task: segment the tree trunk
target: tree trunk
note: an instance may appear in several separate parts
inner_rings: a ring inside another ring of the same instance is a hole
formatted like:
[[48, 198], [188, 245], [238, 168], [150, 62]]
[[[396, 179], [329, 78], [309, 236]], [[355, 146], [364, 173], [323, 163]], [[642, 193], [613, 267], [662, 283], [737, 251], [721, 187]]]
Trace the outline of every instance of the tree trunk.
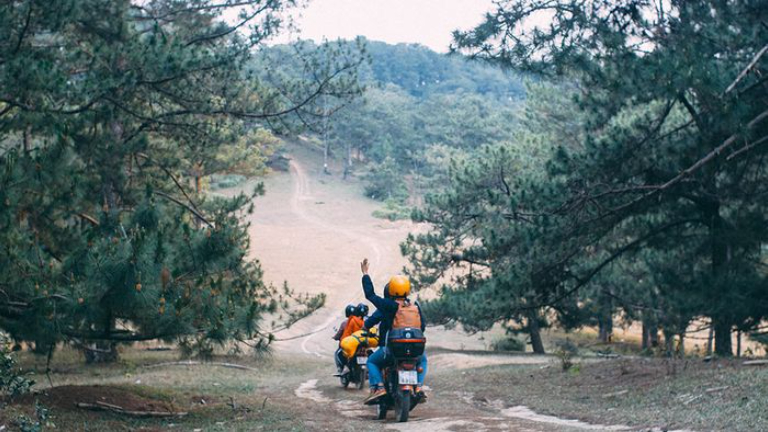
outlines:
[[710, 326], [708, 334], [707, 342], [706, 355], [708, 356], [712, 355], [713, 351], [714, 329], [714, 323], [711, 323]]
[[731, 338], [732, 334], [732, 329], [730, 324], [724, 320], [718, 320], [714, 322], [714, 335], [715, 355], [729, 357], [733, 355]]
[[600, 304], [600, 310], [598, 318], [599, 336], [599, 340], [603, 343], [609, 343], [611, 342], [613, 327], [613, 299], [607, 295], [601, 295]]
[[659, 343], [658, 327], [655, 319], [646, 315], [647, 316], [643, 316], [642, 323], [642, 349], [648, 349], [658, 347]]
[[[710, 228], [709, 232], [711, 245], [712, 272], [714, 281], [716, 287], [720, 286], [724, 275], [729, 258], [728, 246], [726, 243], [726, 234], [724, 231], [724, 223], [722, 218], [719, 213], [720, 206], [719, 202], [713, 204], [709, 214], [710, 220]], [[713, 313], [712, 320], [714, 331], [715, 354], [728, 357], [732, 356], [732, 349], [731, 336], [732, 326], [730, 321], [726, 315], [727, 311], [723, 310], [727, 306], [722, 304], [716, 304]]]
[[641, 349], [644, 350], [648, 349], [650, 345], [649, 340], [649, 336], [648, 323], [646, 318], [642, 318], [642, 327], [641, 331], [642, 335]]
[[352, 147], [351, 143], [347, 143], [347, 154], [344, 171], [343, 175], [343, 179], [347, 179], [347, 177], [351, 174], [352, 164]]
[[611, 343], [612, 333], [612, 318], [606, 319], [605, 317], [601, 317], [598, 321], [599, 329], [599, 339], [601, 343]]
[[324, 174], [330, 174], [330, 171], [328, 165], [330, 147], [330, 143], [326, 140], [324, 144], [324, 157], [323, 170]]
[[540, 332], [540, 328], [537, 314], [533, 312], [529, 314], [528, 321], [528, 329], [531, 341], [532, 349], [534, 353], [539, 354], [545, 354], [545, 351], [543, 343]]
[[742, 334], [740, 330], [738, 331], [737, 332], [737, 340], [736, 357], [741, 357], [742, 345]]
[[682, 332], [678, 334], [678, 336], [677, 355], [680, 357], [685, 357], [685, 333]]
[[674, 334], [672, 331], [663, 330], [665, 350], [665, 357], [673, 357], [675, 353]]

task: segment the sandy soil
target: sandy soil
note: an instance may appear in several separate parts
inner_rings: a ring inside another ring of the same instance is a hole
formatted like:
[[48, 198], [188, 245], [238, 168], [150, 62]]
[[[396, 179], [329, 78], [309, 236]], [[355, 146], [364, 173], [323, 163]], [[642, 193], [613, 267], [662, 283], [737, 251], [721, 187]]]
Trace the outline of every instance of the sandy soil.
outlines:
[[[346, 304], [364, 301], [360, 281], [359, 262], [366, 257], [370, 259], [372, 277], [378, 289], [392, 275], [400, 272], [406, 263], [399, 250], [399, 245], [415, 225], [408, 221], [392, 222], [375, 218], [371, 214], [381, 204], [363, 198], [358, 182], [342, 180], [335, 176], [324, 175], [315, 155], [309, 150], [299, 147], [291, 147], [290, 173], [273, 173], [265, 181], [267, 194], [256, 201], [257, 207], [251, 218], [252, 256], [262, 262], [267, 281], [277, 285], [287, 281], [290, 287], [300, 292], [325, 293], [327, 297], [326, 307], [277, 336], [283, 339], [310, 333], [307, 337], [275, 344], [278, 351], [310, 353], [320, 358], [330, 357], [335, 348], [334, 342], [330, 339], [339, 323], [343, 320], [343, 309]], [[491, 336], [481, 334], [469, 335], [453, 330], [434, 328], [429, 331], [430, 347], [479, 350], [486, 349]]]

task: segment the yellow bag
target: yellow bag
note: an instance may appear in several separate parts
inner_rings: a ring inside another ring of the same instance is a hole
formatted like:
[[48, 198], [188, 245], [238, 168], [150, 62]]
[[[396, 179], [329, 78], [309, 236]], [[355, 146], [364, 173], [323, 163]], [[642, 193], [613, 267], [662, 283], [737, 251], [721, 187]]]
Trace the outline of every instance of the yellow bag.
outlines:
[[344, 355], [347, 359], [351, 359], [355, 355], [360, 345], [372, 348], [377, 347], [379, 341], [377, 331], [375, 328], [367, 332], [364, 330], [360, 330], [345, 338], [340, 342], [340, 346]]

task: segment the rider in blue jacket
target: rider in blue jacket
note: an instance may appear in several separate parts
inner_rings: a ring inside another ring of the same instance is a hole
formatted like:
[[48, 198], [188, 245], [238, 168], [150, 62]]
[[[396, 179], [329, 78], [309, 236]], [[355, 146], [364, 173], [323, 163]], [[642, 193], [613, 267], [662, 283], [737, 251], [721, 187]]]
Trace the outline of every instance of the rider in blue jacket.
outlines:
[[[387, 335], [392, 326], [400, 305], [392, 298], [390, 291], [396, 288], [403, 297], [407, 297], [410, 291], [410, 282], [402, 276], [394, 276], [385, 287], [383, 297], [376, 295], [372, 281], [368, 273], [369, 265], [366, 258], [361, 264], [361, 269], [363, 273], [362, 284], [365, 297], [378, 309], [365, 321], [364, 328], [369, 329], [379, 323], [380, 347], [368, 358], [369, 381], [371, 392], [370, 396], [365, 400], [365, 404], [371, 404], [386, 394], [383, 384], [383, 379], [381, 370], [387, 362], [387, 351], [386, 347]], [[418, 383], [416, 391], [424, 397], [422, 388], [427, 370], [427, 356], [423, 353], [418, 368]], [[418, 308], [422, 333], [425, 329], [425, 321], [420, 307], [416, 304]]]

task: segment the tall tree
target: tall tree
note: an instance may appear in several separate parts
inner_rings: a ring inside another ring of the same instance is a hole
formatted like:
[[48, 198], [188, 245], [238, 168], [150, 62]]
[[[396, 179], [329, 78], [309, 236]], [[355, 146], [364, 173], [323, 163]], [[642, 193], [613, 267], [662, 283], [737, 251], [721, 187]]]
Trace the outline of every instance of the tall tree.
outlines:
[[[599, 247], [606, 255], [599, 263], [562, 281], [568, 294], [576, 291], [608, 263], [635, 249], [652, 247], [657, 239], [675, 239], [675, 244], [707, 264], [707, 273], [698, 275], [699, 288], [710, 300], [700, 312], [714, 321], [716, 353], [731, 355], [731, 330], [759, 320], [763, 312], [754, 313], [754, 304], [766, 305], [765, 274], [760, 264], [766, 239], [766, 176], [764, 159], [768, 130], [765, 107], [767, 89], [759, 71], [765, 70], [768, 10], [761, 1], [687, 1], [653, 2], [638, 0], [586, 2], [529, 0], [497, 2], [498, 10], [474, 30], [455, 33], [455, 49], [509, 67], [553, 77], [563, 77], [579, 82], [579, 107], [587, 116], [587, 137], [584, 151], [561, 151], [553, 163], [554, 172], [567, 173], [569, 180], [563, 196], [544, 212], [570, 220], [571, 229], [562, 232], [564, 244], [572, 244], [547, 269], [574, 262], [584, 251]], [[550, 26], [536, 26], [533, 20], [543, 16], [552, 17]]]
[[[342, 105], [357, 93], [355, 83], [360, 54], [327, 46], [332, 55], [304, 58], [292, 77], [282, 76], [273, 63], [260, 58], [256, 70], [248, 68], [258, 47], [281, 28], [283, 10], [295, 3], [289, 0], [154, 0], [142, 2], [103, 0], [13, 0], [0, 6], [0, 161], [3, 168], [0, 178], [0, 328], [19, 340], [35, 341], [37, 348], [50, 352], [59, 340], [87, 346], [93, 357], [114, 357], [114, 343], [156, 339], [175, 340], [206, 353], [224, 341], [257, 339], [262, 346], [271, 336], [258, 328], [259, 319], [265, 312], [278, 310], [291, 301], [291, 292], [278, 292], [263, 283], [259, 264], [248, 259], [248, 230], [240, 215], [253, 209], [251, 199], [261, 191], [228, 199], [210, 199], [200, 188], [201, 176], [229, 169], [220, 157], [223, 149], [254, 128], [299, 125], [323, 117], [315, 101], [321, 94]], [[323, 298], [301, 298], [298, 314], [319, 306]]]
[[[626, 283], [643, 294], [624, 299], [646, 321], [650, 339], [660, 325], [673, 334], [696, 316], [712, 318], [717, 354], [731, 355], [731, 329], [750, 329], [764, 317], [768, 301], [764, 246], [768, 237], [768, 180], [764, 160], [768, 139], [767, 88], [762, 74], [766, 68], [767, 10], [761, 1], [687, 1], [653, 2], [637, 0], [591, 2], [530, 0], [497, 2], [497, 10], [475, 29], [455, 34], [455, 50], [505, 67], [574, 84], [577, 134], [542, 136], [555, 149], [540, 172], [525, 172], [528, 181], [511, 182], [503, 173], [516, 173], [516, 163], [493, 153], [478, 163], [488, 171], [459, 178], [444, 197], [427, 204], [423, 218], [435, 227], [430, 233], [409, 239], [403, 250], [410, 256], [414, 273], [434, 276], [425, 283], [435, 282], [451, 268], [461, 276], [446, 285], [452, 296], [466, 296], [480, 307], [505, 302], [509, 312], [485, 315], [502, 320], [547, 307], [559, 311], [562, 318], [578, 317], [579, 300], [600, 300], [611, 265], [640, 272]], [[467, 263], [487, 267], [473, 278]], [[562, 117], [539, 117], [539, 124]], [[561, 130], [564, 123], [555, 121], [552, 130]], [[550, 25], [538, 26], [544, 16]]]

